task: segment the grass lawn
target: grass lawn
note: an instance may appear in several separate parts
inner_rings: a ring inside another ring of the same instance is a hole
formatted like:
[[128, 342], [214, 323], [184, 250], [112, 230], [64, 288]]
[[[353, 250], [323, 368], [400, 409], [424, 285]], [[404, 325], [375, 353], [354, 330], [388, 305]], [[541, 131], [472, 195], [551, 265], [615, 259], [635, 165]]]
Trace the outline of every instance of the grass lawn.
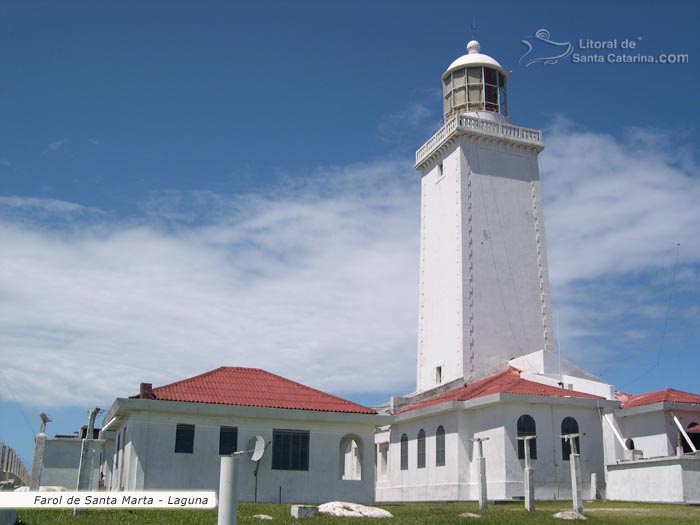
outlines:
[[[537, 502], [537, 511], [533, 513], [524, 512], [523, 503], [491, 504], [486, 511], [480, 512], [476, 503], [428, 503], [376, 505], [394, 514], [395, 519], [377, 520], [353, 518], [334, 518], [322, 516], [307, 522], [315, 524], [354, 524], [372, 522], [391, 524], [463, 524], [472, 523], [481, 525], [502, 524], [562, 524], [566, 522], [552, 518], [554, 513], [564, 510], [571, 510], [571, 502], [560, 501], [556, 502]], [[88, 510], [74, 519], [70, 510], [49, 510], [23, 509], [19, 511], [20, 522], [27, 525], [60, 524], [119, 525], [123, 524], [212, 525], [217, 523], [216, 510], [146, 510], [142, 509], [126, 510]], [[612, 502], [596, 502], [585, 504], [586, 523], [632, 525], [644, 524], [655, 525], [681, 525], [700, 524], [700, 507]], [[297, 523], [290, 515], [290, 505], [256, 504], [240, 504], [237, 523], [247, 524], [268, 522], [252, 518], [256, 514], [268, 514], [274, 518], [273, 523]], [[465, 518], [458, 516], [465, 512], [480, 514], [481, 518]]]

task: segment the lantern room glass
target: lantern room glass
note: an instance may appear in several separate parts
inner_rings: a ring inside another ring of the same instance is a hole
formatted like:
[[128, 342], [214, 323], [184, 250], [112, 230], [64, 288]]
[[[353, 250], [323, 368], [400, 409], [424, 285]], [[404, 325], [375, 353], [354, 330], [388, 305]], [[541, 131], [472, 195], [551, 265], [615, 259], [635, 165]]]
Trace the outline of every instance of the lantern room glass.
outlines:
[[444, 107], [445, 120], [461, 112], [480, 111], [488, 111], [508, 116], [506, 88], [507, 77], [496, 69], [486, 66], [472, 66], [455, 69], [443, 79]]

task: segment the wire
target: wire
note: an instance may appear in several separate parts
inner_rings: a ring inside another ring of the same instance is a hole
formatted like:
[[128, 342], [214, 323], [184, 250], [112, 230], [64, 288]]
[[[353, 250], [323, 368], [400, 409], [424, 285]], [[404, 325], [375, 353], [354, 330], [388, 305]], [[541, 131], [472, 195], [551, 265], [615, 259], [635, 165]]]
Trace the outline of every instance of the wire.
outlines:
[[667, 333], [669, 316], [673, 294], [675, 288], [677, 268], [679, 260], [680, 243], [677, 243], [676, 248], [676, 255], [672, 271], [671, 284], [667, 300], [662, 334], [656, 354], [656, 359], [654, 363], [642, 370], [642, 372], [636, 377], [622, 384], [621, 387], [627, 387], [632, 384], [636, 383], [640, 379], [644, 377], [651, 371], [659, 367], [661, 354], [663, 349]]
[[663, 328], [662, 337], [657, 351], [656, 366], [658, 366], [660, 362], [660, 358], [667, 332], [668, 322], [671, 303], [672, 298], [675, 287], [677, 267], [679, 258], [680, 243], [677, 243], [676, 250], [676, 255], [672, 273], [671, 285], [667, 301], [664, 323]]
[[33, 439], [35, 435], [35, 432], [30, 423], [24, 411], [18, 401], [10, 385], [1, 369], [0, 370], [0, 377], [1, 375], [5, 384], [20, 412], [28, 427]]
[[[499, 294], [505, 315], [510, 332], [521, 356], [525, 355], [518, 339], [515, 334], [508, 311], [506, 306], [497, 266], [493, 244], [491, 235], [488, 240], [498, 286]], [[490, 228], [488, 220], [488, 214], [486, 210], [486, 200], [483, 185], [482, 176], [479, 176], [479, 182], [483, 205], [482, 204], [482, 209], [487, 230], [490, 231]], [[479, 147], [477, 143], [477, 162], [479, 165], [479, 169], [481, 172], [479, 153]]]
[[489, 177], [490, 188], [496, 210], [498, 221], [498, 226], [501, 239], [505, 252], [508, 271], [514, 294], [515, 302], [520, 320], [521, 326], [526, 344], [530, 343], [529, 342], [525, 328], [525, 323], [519, 298], [518, 291], [513, 274], [508, 247], [503, 230], [502, 223], [502, 219], [493, 181], [493, 177]]

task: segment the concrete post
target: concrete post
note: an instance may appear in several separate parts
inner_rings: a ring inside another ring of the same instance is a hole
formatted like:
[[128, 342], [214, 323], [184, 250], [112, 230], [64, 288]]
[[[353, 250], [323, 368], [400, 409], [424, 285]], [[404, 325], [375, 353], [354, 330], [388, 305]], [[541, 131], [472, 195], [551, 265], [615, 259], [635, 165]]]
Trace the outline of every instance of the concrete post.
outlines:
[[530, 512], [535, 511], [535, 493], [534, 470], [530, 462], [530, 441], [536, 438], [536, 436], [521, 436], [516, 439], [524, 441], [524, 453], [525, 457], [524, 472], [524, 495], [525, 509]]
[[32, 465], [32, 470], [30, 480], [30, 491], [38, 491], [40, 486], [44, 451], [45, 447], [46, 435], [43, 433], [39, 433], [35, 438], [35, 448]]
[[220, 471], [218, 511], [218, 525], [237, 525], [238, 483], [239, 455], [233, 455], [231, 456], [222, 456], [220, 463]]
[[476, 438], [473, 440], [477, 445], [477, 469], [479, 482], [478, 489], [478, 494], [479, 508], [483, 510], [487, 508], [487, 491], [486, 468], [486, 459], [483, 454], [483, 441], [490, 439], [487, 437], [485, 438]]
[[591, 473], [590, 488], [590, 500], [595, 501], [597, 498], [597, 473]]
[[582, 514], [583, 512], [583, 507], [581, 495], [582, 489], [581, 483], [580, 460], [580, 456], [576, 447], [576, 438], [577, 438], [585, 434], [579, 433], [572, 434], [562, 435], [560, 437], [569, 441], [571, 450], [570, 455], [571, 484], [572, 486], [572, 499], [573, 511]]
[[[80, 491], [83, 490], [87, 491], [92, 490], [91, 483], [92, 474], [94, 467], [95, 455], [93, 435], [94, 424], [96, 417], [100, 411], [99, 407], [95, 407], [88, 412], [89, 418], [86, 435], [82, 441], [77, 483], [76, 490]], [[73, 517], [82, 513], [84, 509], [75, 507], [73, 510]]]
[[97, 415], [101, 410], [97, 407], [89, 410], [89, 419], [86, 436], [82, 441], [81, 454], [78, 473], [77, 490], [91, 490], [90, 482], [92, 471], [94, 467], [94, 457], [95, 453], [94, 448], [93, 432], [95, 420]]

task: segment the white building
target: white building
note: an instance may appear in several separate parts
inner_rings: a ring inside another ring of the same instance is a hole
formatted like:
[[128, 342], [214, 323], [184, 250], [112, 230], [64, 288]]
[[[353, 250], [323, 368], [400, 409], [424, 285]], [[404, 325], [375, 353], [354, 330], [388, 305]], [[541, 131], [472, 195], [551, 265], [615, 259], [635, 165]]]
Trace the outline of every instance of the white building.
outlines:
[[242, 500], [267, 502], [384, 501], [475, 500], [478, 492], [480, 447], [483, 451], [488, 499], [508, 500], [524, 496], [525, 448], [519, 437], [533, 437], [530, 457], [537, 499], [571, 498], [571, 443], [560, 436], [581, 433], [577, 440], [583, 493], [611, 499], [700, 502], [700, 397], [670, 390], [636, 396], [619, 395], [610, 384], [557, 357], [553, 350], [550, 296], [538, 161], [544, 146], [540, 131], [509, 124], [507, 98], [508, 73], [473, 40], [467, 47], [468, 53], [454, 61], [442, 75], [445, 125], [416, 152], [416, 167], [421, 173], [420, 284], [416, 393], [394, 397], [378, 412], [259, 370], [225, 367], [157, 389], [143, 383], [138, 397], [117, 399], [107, 415], [101, 436], [106, 442], [102, 457], [103, 485], [108, 490], [173, 489], [217, 489], [220, 456], [245, 447], [254, 436], [261, 435], [272, 445], [260, 463], [242, 462], [239, 485]]
[[480, 53], [479, 42], [471, 41], [468, 46], [468, 53], [454, 61], [442, 76], [445, 125], [416, 152], [416, 167], [421, 173], [420, 283], [417, 391], [421, 392], [456, 379], [473, 380], [501, 370], [509, 359], [540, 350], [551, 351], [551, 308], [537, 156], [543, 148], [540, 131], [509, 125], [506, 98], [508, 74], [493, 58]]
[[[667, 409], [655, 404], [643, 408], [619, 403], [612, 385], [558, 358], [553, 352], [550, 296], [543, 222], [538, 155], [544, 148], [540, 131], [509, 124], [506, 89], [509, 74], [492, 58], [481, 53], [478, 41], [467, 44], [468, 53], [451, 63], [443, 75], [444, 126], [416, 152], [416, 168], [421, 173], [421, 210], [419, 331], [416, 393], [392, 399], [384, 410], [395, 418], [375, 436], [378, 457], [376, 498], [381, 501], [474, 500], [478, 495], [478, 441], [483, 449], [488, 498], [507, 500], [524, 496], [525, 449], [518, 437], [536, 435], [531, 455], [537, 499], [571, 498], [570, 443], [559, 436], [578, 433], [583, 494], [605, 495], [607, 479], [608, 495], [621, 499], [641, 499], [629, 482], [636, 475], [649, 477], [647, 467], [630, 467], [639, 456], [629, 452], [632, 441], [667, 460], [670, 454], [683, 465], [682, 496], [659, 496], [663, 488], [648, 492], [659, 501], [688, 501], [688, 490], [700, 499], [700, 457], [675, 458], [678, 440]], [[698, 419], [687, 405], [673, 408], [685, 419]]]
[[606, 411], [605, 419], [613, 423], [604, 426], [608, 485], [607, 498], [617, 500], [662, 502], [673, 503], [700, 503], [700, 457], [696, 453], [700, 448], [700, 395], [693, 394], [672, 389], [667, 389], [633, 396], [623, 394], [619, 396], [622, 407]]
[[250, 440], [260, 434], [270, 446], [258, 464], [243, 458], [240, 465], [239, 492], [241, 501], [311, 503], [343, 498], [352, 501], [366, 503], [374, 500], [373, 438], [375, 426], [387, 420], [373, 410], [319, 391], [259, 369], [222, 367], [201, 375], [156, 388], [144, 383], [137, 397], [116, 399], [105, 418], [101, 436], [106, 441], [102, 466], [105, 490], [218, 489], [221, 455], [250, 448]]

